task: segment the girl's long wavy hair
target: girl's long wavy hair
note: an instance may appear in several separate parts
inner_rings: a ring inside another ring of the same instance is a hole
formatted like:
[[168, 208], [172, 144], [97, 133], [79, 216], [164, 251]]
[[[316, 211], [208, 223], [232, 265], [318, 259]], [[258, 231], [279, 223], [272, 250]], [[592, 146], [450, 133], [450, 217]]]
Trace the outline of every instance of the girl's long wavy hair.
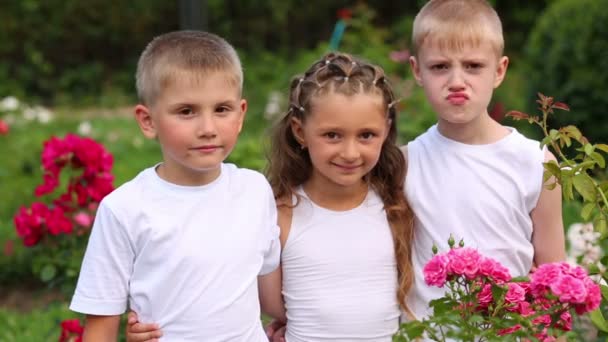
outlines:
[[406, 169], [404, 156], [396, 144], [397, 134], [397, 113], [393, 91], [381, 68], [344, 53], [330, 53], [312, 65], [304, 74], [293, 79], [290, 86], [289, 97], [289, 108], [287, 112], [274, 127], [271, 143], [267, 173], [276, 198], [280, 204], [289, 203], [294, 193], [294, 188], [306, 182], [312, 174], [313, 166], [307, 150], [301, 148], [292, 131], [291, 126], [292, 119], [296, 118], [304, 122], [311, 109], [311, 100], [317, 96], [337, 93], [349, 96], [362, 93], [382, 96], [390, 126], [388, 135], [382, 146], [378, 163], [365, 178], [382, 199], [393, 237], [398, 273], [398, 287], [397, 298], [401, 307], [411, 314], [406, 304], [406, 297], [413, 283], [412, 251], [413, 231], [413, 213], [405, 197], [404, 188]]

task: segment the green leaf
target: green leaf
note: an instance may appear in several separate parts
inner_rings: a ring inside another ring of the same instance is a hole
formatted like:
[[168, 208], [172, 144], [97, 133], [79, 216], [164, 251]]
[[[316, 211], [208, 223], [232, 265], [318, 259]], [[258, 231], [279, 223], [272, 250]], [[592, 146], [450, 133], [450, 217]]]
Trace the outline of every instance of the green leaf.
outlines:
[[601, 234], [600, 240], [604, 240], [608, 235], [608, 228], [606, 220], [606, 219], [601, 213], [596, 216], [596, 217], [593, 224], [594, 226], [595, 231]]
[[596, 207], [596, 203], [594, 202], [588, 202], [590, 203], [586, 203], [581, 210], [581, 218], [586, 221], [588, 221], [594, 208]]
[[600, 168], [605, 168], [606, 164], [604, 157], [599, 153], [597, 152], [593, 152], [590, 156], [591, 158], [597, 162]]
[[603, 300], [608, 300], [608, 286], [604, 285], [600, 285], [603, 298], [605, 299]]
[[566, 200], [572, 200], [574, 199], [573, 188], [573, 178], [571, 177], [567, 177], [569, 178], [564, 178], [562, 181], [562, 193]]
[[40, 275], [41, 280], [46, 283], [47, 282], [51, 281], [56, 275], [57, 271], [55, 266], [51, 264], [46, 264], [42, 269]]
[[584, 146], [584, 150], [585, 154], [590, 156], [594, 151], [595, 149], [593, 145], [589, 144], [585, 144]]
[[561, 170], [559, 165], [553, 160], [550, 161], [545, 163], [544, 164], [545, 170], [549, 171], [550, 173], [558, 179], [561, 179]]
[[583, 173], [579, 173], [572, 178], [574, 187], [576, 190], [583, 198], [587, 202], [591, 202], [595, 201], [596, 197], [596, 190], [592, 180], [587, 174]]
[[608, 145], [604, 144], [596, 144], [595, 147], [596, 148], [607, 153], [608, 153]]
[[604, 332], [608, 332], [608, 324], [603, 316], [603, 315], [599, 308], [590, 313], [589, 316], [591, 320], [598, 329]]

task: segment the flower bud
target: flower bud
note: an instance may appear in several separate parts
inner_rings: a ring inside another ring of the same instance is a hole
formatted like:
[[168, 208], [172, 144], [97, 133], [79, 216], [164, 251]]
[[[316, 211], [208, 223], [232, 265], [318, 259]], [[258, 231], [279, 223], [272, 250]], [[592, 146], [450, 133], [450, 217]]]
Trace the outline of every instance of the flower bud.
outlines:
[[452, 234], [450, 234], [450, 236], [448, 240], [448, 244], [451, 250], [454, 246], [455, 242], [455, 240]]
[[434, 244], [433, 243], [432, 250], [433, 254], [436, 255], [438, 253], [438, 249], [436, 245]]

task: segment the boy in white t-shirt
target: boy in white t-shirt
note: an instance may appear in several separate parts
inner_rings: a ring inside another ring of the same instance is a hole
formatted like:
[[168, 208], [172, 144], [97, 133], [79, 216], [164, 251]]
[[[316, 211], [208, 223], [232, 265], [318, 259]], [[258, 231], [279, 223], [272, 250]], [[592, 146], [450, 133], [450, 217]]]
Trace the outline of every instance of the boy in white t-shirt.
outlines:
[[257, 287], [276, 274], [280, 253], [275, 201], [270, 187], [261, 173], [222, 163], [236, 144], [248, 104], [241, 96], [243, 75], [239, 59], [233, 47], [220, 37], [200, 31], [179, 31], [162, 35], [152, 40], [140, 57], [136, 79], [140, 104], [135, 107], [135, 117], [144, 136], [159, 141], [163, 157], [162, 162], [145, 170], [104, 198], [99, 207], [70, 309], [87, 315], [84, 341], [116, 341], [121, 314], [129, 307], [137, 313], [141, 322], [158, 322], [166, 341], [267, 341], [260, 320], [260, 302], [272, 314], [272, 301]]
[[466, 245], [478, 249], [484, 254], [495, 258], [508, 268], [514, 277], [528, 274], [532, 265], [565, 260], [564, 233], [561, 212], [561, 191], [558, 185], [553, 191], [543, 187], [543, 162], [556, 159], [548, 150], [540, 148], [539, 142], [525, 138], [513, 128], [503, 126], [489, 116], [487, 109], [494, 90], [503, 82], [509, 59], [503, 55], [504, 42], [501, 21], [494, 9], [484, 0], [430, 0], [415, 17], [413, 29], [414, 55], [409, 59], [415, 79], [422, 88], [437, 115], [438, 123], [403, 148], [408, 164], [405, 190], [416, 217], [413, 259], [416, 281], [407, 303], [419, 319], [429, 314], [429, 301], [442, 295], [442, 290], [425, 284], [422, 269], [431, 258], [433, 244], [438, 245], [440, 250], [448, 250], [447, 240], [451, 233], [457, 240], [464, 239]]

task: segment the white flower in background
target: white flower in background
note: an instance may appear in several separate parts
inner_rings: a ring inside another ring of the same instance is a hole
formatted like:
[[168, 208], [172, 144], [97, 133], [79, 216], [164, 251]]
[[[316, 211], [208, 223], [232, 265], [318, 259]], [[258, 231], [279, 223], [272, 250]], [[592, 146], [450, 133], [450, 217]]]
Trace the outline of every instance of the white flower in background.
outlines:
[[44, 107], [40, 106], [39, 106], [34, 107], [34, 108], [36, 112], [36, 116], [39, 122], [45, 124], [50, 122], [53, 118], [53, 113], [48, 109]]
[[12, 96], [8, 96], [6, 97], [0, 101], [0, 110], [3, 111], [13, 111], [18, 109], [20, 104], [18, 99], [16, 97]]
[[78, 134], [84, 136], [90, 136], [92, 132], [92, 124], [88, 121], [82, 121], [79, 125], [77, 129]]
[[53, 113], [48, 109], [44, 107], [40, 106], [35, 106], [33, 107], [26, 107], [23, 111], [23, 118], [27, 121], [31, 121], [36, 120], [42, 124], [46, 124], [53, 120]]
[[27, 121], [32, 121], [37, 118], [37, 113], [34, 109], [30, 107], [26, 107], [23, 111], [23, 118]]
[[264, 117], [268, 120], [270, 120], [274, 118], [280, 114], [281, 108], [281, 99], [282, 97], [280, 92], [276, 91], [271, 91], [269, 94], [268, 101], [265, 108]]
[[575, 223], [570, 226], [568, 230], [567, 236], [569, 243], [569, 254], [568, 259], [572, 262], [577, 262], [580, 258], [580, 263], [584, 266], [595, 264], [601, 269], [604, 267], [598, 262], [602, 257], [602, 251], [600, 247], [597, 243], [601, 234], [595, 231], [593, 225], [590, 223], [582, 224], [584, 223]]

